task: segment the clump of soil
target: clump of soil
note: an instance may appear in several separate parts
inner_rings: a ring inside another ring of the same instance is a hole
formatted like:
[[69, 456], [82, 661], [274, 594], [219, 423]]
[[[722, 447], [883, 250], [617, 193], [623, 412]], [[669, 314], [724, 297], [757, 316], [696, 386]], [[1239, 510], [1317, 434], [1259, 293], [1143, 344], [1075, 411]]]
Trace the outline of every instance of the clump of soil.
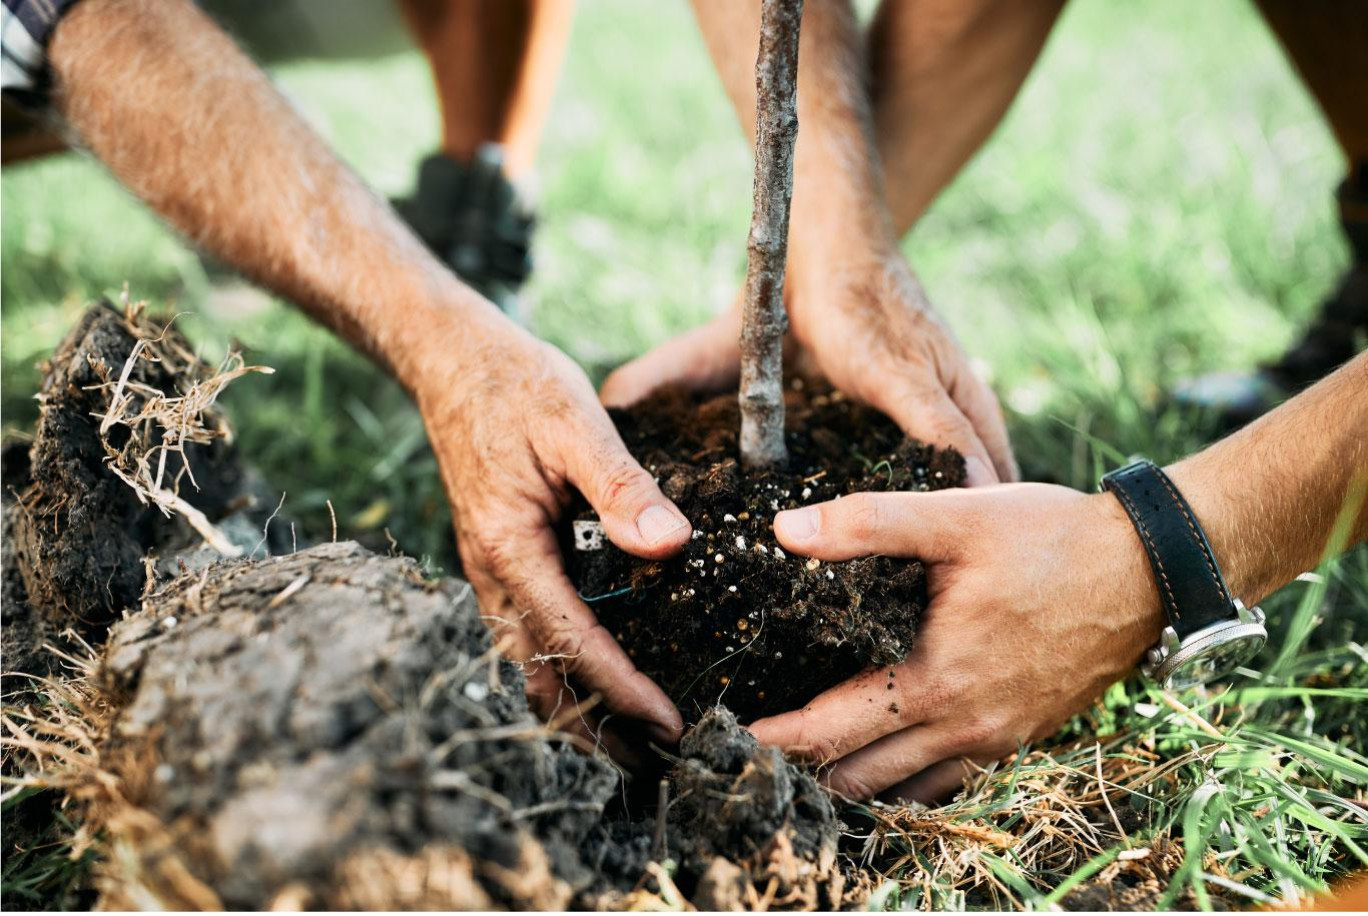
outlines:
[[[454, 580], [425, 582], [413, 560], [375, 556], [354, 544], [338, 542], [258, 562], [224, 562], [161, 587], [140, 612], [113, 627], [103, 667], [110, 691], [127, 697], [103, 752], [129, 803], [162, 826], [167, 842], [150, 844], [147, 835], [127, 837], [133, 855], [161, 846], [226, 907], [269, 908], [286, 892], [312, 906], [338, 907], [360, 892], [349, 875], [360, 868], [372, 884], [419, 867], [413, 855], [437, 856], [422, 867], [461, 873], [463, 897], [444, 901], [446, 906], [560, 907], [596, 881], [579, 857], [618, 786], [618, 773], [603, 757], [573, 752], [565, 739], [547, 731], [527, 709], [521, 670], [495, 653], [469, 586]], [[132, 901], [144, 890], [163, 902], [190, 903], [164, 862], [146, 861], [106, 892], [111, 901]]]
[[961, 455], [907, 439], [891, 420], [827, 387], [796, 378], [786, 393], [789, 466], [781, 471], [744, 472], [737, 461], [739, 411], [735, 393], [707, 397], [666, 389], [631, 408], [611, 412], [628, 448], [693, 523], [694, 537], [677, 556], [656, 563], [632, 557], [598, 536], [592, 510], [581, 506], [565, 546], [569, 573], [583, 597], [645, 675], [655, 679], [688, 717], [723, 702], [744, 720], [796, 708], [823, 691], [872, 666], [897, 664], [910, 650], [927, 594], [924, 568], [919, 561], [875, 556], [833, 564], [790, 555], [776, 543], [771, 524], [776, 512], [866, 491], [927, 491], [962, 485], [965, 471]]
[[[130, 436], [128, 428], [116, 425], [102, 433], [100, 419], [109, 409], [112, 392], [122, 376], [129, 412], [136, 415], [143, 391], [180, 392], [204, 376], [205, 368], [191, 357], [187, 342], [164, 324], [102, 304], [87, 310], [53, 355], [40, 392], [40, 419], [27, 455], [7, 454], [5, 474], [6, 548], [6, 653], [22, 665], [11, 670], [43, 672], [49, 655], [36, 649], [69, 627], [87, 638], [98, 634], [141, 595], [146, 579], [143, 557], [150, 546], [170, 546], [192, 540], [183, 524], [146, 504], [106, 467], [106, 442], [120, 449]], [[194, 464], [199, 489], [186, 485], [184, 498], [214, 519], [224, 514], [242, 494], [243, 477], [227, 445], [219, 441], [185, 448], [185, 459]], [[181, 473], [181, 456], [171, 455], [164, 472], [170, 481]], [[24, 622], [22, 627], [10, 628], [9, 610]]]
[[681, 760], [672, 772], [672, 790], [676, 796], [668, 814], [669, 837], [677, 838], [667, 851], [680, 862], [681, 886], [700, 909], [756, 908], [755, 888], [765, 889], [772, 879], [770, 905], [810, 908], [840, 907], [844, 880], [836, 863], [838, 824], [832, 802], [810, 774], [786, 763], [778, 749], [761, 746], [727, 709], [710, 710], [681, 741]]

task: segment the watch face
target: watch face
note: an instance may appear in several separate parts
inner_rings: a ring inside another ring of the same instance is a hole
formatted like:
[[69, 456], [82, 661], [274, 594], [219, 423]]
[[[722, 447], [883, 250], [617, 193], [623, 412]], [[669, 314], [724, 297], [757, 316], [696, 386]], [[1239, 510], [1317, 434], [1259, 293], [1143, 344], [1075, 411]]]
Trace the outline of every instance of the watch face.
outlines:
[[1181, 659], [1175, 658], [1176, 663], [1165, 680], [1170, 688], [1180, 689], [1209, 682], [1229, 673], [1258, 653], [1266, 641], [1266, 634], [1246, 632], [1229, 639], [1215, 642], [1198, 649], [1189, 656]]

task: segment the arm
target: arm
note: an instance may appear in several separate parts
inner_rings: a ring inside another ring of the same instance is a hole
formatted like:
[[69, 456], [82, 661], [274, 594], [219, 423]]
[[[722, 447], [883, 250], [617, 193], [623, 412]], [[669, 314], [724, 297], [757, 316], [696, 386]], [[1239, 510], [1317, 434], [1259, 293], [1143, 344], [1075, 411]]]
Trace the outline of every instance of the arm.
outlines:
[[898, 236], [907, 232], [998, 126], [1034, 64], [1064, 4], [1064, 0], [893, 0], [881, 4], [868, 38], [877, 149], [884, 167], [887, 200]]
[[[848, 0], [806, 0], [803, 16], [798, 77], [798, 132], [786, 296], [793, 335], [833, 383], [891, 416], [910, 434], [929, 442], [957, 447], [969, 460], [970, 481], [979, 484], [1016, 476], [997, 401], [985, 384], [974, 375], [953, 335], [933, 310], [903, 257], [884, 196], [881, 170], [876, 152], [859, 34]], [[738, 357], [735, 338], [740, 316], [734, 310], [708, 326], [669, 344], [614, 374], [602, 391], [608, 402], [630, 402], [668, 379], [704, 385], [733, 381]], [[697, 17], [723, 83], [748, 133], [753, 130], [755, 103], [754, 69], [758, 39], [759, 0], [695, 0]]]
[[[853, 798], [890, 790], [900, 796], [931, 799], [960, 783], [963, 758], [991, 761], [1051, 732], [1128, 672], [1157, 640], [1165, 621], [1155, 583], [1138, 537], [1119, 502], [1109, 493], [1085, 494], [1057, 486], [1019, 484], [976, 490], [913, 494], [864, 494], [777, 515], [774, 527], [780, 543], [794, 552], [835, 561], [877, 552], [920, 557], [927, 563], [931, 601], [916, 645], [891, 681], [883, 670], [866, 673], [822, 695], [804, 709], [757, 722], [751, 728], [761, 740], [834, 765], [829, 772], [832, 787]], [[1327, 379], [1241, 432], [1167, 469], [1205, 529], [1233, 592], [1251, 605], [1320, 561], [1330, 545], [1342, 548], [1368, 538], [1368, 354], [1361, 355]], [[1348, 544], [1330, 544], [1339, 517], [1348, 519]]]
[[[443, 268], [385, 205], [332, 154], [225, 34], [187, 0], [84, 0], [58, 25], [49, 49], [60, 111], [85, 144], [130, 189], [194, 241], [307, 311], [390, 369], [416, 399], [437, 454], [455, 519], [462, 560], [486, 613], [510, 622], [495, 634], [516, 659], [548, 653], [621, 712], [656, 722], [667, 740], [680, 728], [679, 715], [661, 691], [640, 674], [594, 618], [563, 574], [551, 526], [571, 485], [579, 488], [601, 513], [608, 536], [621, 547], [643, 556], [663, 556], [689, 537], [689, 525], [627, 452], [585, 378], [564, 355], [530, 337]], [[544, 664], [529, 673], [531, 690], [547, 709], [558, 701], [563, 677]]]

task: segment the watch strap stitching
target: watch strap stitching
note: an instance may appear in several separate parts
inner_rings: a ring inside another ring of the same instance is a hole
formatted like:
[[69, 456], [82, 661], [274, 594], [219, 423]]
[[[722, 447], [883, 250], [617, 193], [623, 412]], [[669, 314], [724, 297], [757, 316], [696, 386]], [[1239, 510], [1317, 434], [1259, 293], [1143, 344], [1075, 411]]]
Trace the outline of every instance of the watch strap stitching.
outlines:
[[1137, 511], [1128, 492], [1122, 486], [1114, 489], [1109, 488], [1122, 502], [1145, 546], [1147, 556], [1158, 575], [1164, 588], [1164, 602], [1171, 618], [1175, 620], [1179, 619], [1179, 613], [1171, 584], [1153, 540], [1152, 535], [1142, 515]]
[[1164, 485], [1171, 497], [1182, 513], [1192, 536], [1202, 553], [1213, 584], [1222, 600], [1230, 601], [1229, 591], [1216, 568], [1207, 539], [1196, 525], [1186, 500], [1179, 494], [1168, 475], [1160, 468], [1154, 467], [1155, 474]]

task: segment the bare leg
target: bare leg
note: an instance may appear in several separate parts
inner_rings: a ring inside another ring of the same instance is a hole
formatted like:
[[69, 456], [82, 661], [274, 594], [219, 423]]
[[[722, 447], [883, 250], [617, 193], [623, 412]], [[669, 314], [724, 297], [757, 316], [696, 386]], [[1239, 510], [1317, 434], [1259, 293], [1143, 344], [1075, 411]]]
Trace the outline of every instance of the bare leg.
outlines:
[[573, 0], [399, 0], [399, 4], [431, 66], [436, 84], [443, 125], [442, 151], [458, 161], [469, 162], [484, 143], [495, 143], [503, 147], [505, 172], [514, 179], [530, 171], [572, 23]]
[[1323, 0], [1310, 4], [1286, 0], [1258, 0], [1258, 5], [1325, 115], [1330, 127], [1352, 165], [1368, 160], [1368, 11], [1360, 0]]
[[1033, 65], [1062, 8], [1064, 0], [888, 0], [881, 4], [868, 36], [872, 96], [878, 152], [884, 167], [887, 198], [898, 234], [905, 233], [997, 127]]

